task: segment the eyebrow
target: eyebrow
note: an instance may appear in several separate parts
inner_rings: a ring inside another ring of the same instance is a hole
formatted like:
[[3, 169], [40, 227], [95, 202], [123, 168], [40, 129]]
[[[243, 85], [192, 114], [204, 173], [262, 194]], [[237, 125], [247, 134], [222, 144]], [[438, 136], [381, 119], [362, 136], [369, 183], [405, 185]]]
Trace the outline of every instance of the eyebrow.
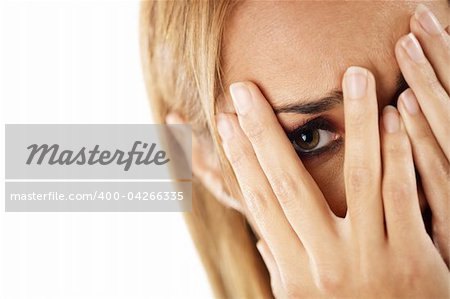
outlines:
[[[317, 114], [332, 110], [335, 106], [343, 103], [343, 95], [342, 91], [336, 89], [329, 92], [324, 96], [318, 99], [314, 100], [302, 100], [298, 102], [274, 107], [274, 111], [276, 114], [283, 113], [312, 114]], [[401, 73], [397, 76], [395, 92], [393, 99], [394, 104], [396, 107], [396, 102], [400, 94], [409, 87]]]
[[318, 114], [330, 110], [339, 104], [343, 103], [343, 96], [342, 91], [336, 90], [332, 90], [331, 92], [317, 100], [303, 100], [300, 102], [283, 105], [278, 106], [274, 107], [275, 114], [284, 113], [312, 114]]

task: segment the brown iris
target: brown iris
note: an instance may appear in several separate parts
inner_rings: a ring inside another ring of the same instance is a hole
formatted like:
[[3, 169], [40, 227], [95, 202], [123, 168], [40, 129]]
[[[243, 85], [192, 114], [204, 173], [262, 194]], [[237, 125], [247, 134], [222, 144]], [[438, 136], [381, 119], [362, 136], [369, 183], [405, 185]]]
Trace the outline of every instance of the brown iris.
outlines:
[[299, 149], [300, 148], [301, 150], [308, 151], [314, 149], [319, 144], [320, 138], [320, 134], [319, 130], [315, 129], [311, 130], [307, 130], [302, 132], [303, 133], [298, 134], [298, 137], [293, 140]]

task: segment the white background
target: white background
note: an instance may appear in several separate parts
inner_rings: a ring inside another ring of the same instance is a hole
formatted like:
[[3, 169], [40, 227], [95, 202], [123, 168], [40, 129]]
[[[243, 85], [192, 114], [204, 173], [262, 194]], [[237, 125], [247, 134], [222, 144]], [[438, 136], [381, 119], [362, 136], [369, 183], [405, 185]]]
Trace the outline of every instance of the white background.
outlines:
[[97, 298], [208, 298], [212, 297], [204, 272], [180, 213], [4, 213], [4, 123], [152, 123], [143, 83], [138, 46], [138, 2], [129, 0], [117, 2], [99, 1], [0, 1], [0, 155], [1, 177], [0, 190], [0, 298]]

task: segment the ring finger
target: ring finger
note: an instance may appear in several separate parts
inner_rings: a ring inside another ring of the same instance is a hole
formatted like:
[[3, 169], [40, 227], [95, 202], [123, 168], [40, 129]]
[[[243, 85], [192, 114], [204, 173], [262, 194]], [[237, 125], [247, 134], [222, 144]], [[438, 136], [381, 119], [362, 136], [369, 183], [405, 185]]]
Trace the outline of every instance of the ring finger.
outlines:
[[418, 102], [425, 116], [436, 139], [447, 159], [450, 159], [450, 146], [448, 136], [449, 136], [450, 122], [449, 116], [450, 114], [450, 101], [449, 96], [444, 88], [439, 81], [435, 72], [424, 54], [420, 44], [414, 35], [411, 33], [401, 38], [396, 47], [396, 54], [399, 65], [403, 75], [408, 84], [414, 92], [417, 97]]
[[421, 179], [425, 194], [433, 214], [434, 227], [442, 229], [442, 232], [435, 232], [444, 238], [437, 238], [438, 244], [442, 249], [447, 261], [449, 259], [448, 244], [450, 236], [448, 234], [448, 227], [444, 223], [448, 221], [449, 213], [450, 187], [448, 183], [450, 180], [450, 164], [438, 144], [418, 104], [415, 96], [411, 89], [407, 89], [399, 98], [398, 107], [411, 142], [415, 164], [421, 176]]

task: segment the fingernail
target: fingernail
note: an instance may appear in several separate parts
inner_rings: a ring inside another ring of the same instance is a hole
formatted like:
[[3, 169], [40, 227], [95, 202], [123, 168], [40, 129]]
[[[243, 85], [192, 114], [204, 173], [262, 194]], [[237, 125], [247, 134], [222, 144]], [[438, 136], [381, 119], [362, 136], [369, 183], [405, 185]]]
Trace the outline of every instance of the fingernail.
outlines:
[[431, 35], [438, 35], [442, 32], [443, 28], [435, 16], [428, 7], [422, 4], [419, 4], [416, 9], [414, 16], [418, 21], [425, 31]]
[[348, 68], [344, 76], [345, 83], [346, 87], [346, 91], [348, 92], [348, 96], [353, 99], [358, 99], [362, 98], [366, 94], [367, 84], [367, 70], [363, 68], [353, 66]]
[[416, 62], [420, 62], [424, 60], [425, 58], [424, 54], [418, 41], [415, 36], [411, 33], [409, 33], [402, 41], [401, 43], [403, 47], [404, 48], [411, 59]]
[[217, 117], [216, 115], [217, 128], [220, 136], [223, 140], [230, 139], [233, 135], [233, 127], [229, 120], [225, 115], [221, 114], [220, 113]]
[[398, 131], [400, 127], [400, 120], [398, 114], [396, 110], [393, 106], [386, 106], [383, 111], [383, 122], [385, 130], [389, 133], [394, 133]]
[[238, 114], [244, 115], [250, 110], [252, 97], [250, 92], [248, 88], [244, 83], [238, 82], [239, 83], [234, 83], [230, 85], [230, 91], [233, 102], [236, 110], [237, 110]]
[[410, 115], [415, 115], [417, 114], [419, 110], [419, 106], [416, 98], [414, 94], [411, 89], [407, 89], [400, 95], [400, 99], [406, 110]]

